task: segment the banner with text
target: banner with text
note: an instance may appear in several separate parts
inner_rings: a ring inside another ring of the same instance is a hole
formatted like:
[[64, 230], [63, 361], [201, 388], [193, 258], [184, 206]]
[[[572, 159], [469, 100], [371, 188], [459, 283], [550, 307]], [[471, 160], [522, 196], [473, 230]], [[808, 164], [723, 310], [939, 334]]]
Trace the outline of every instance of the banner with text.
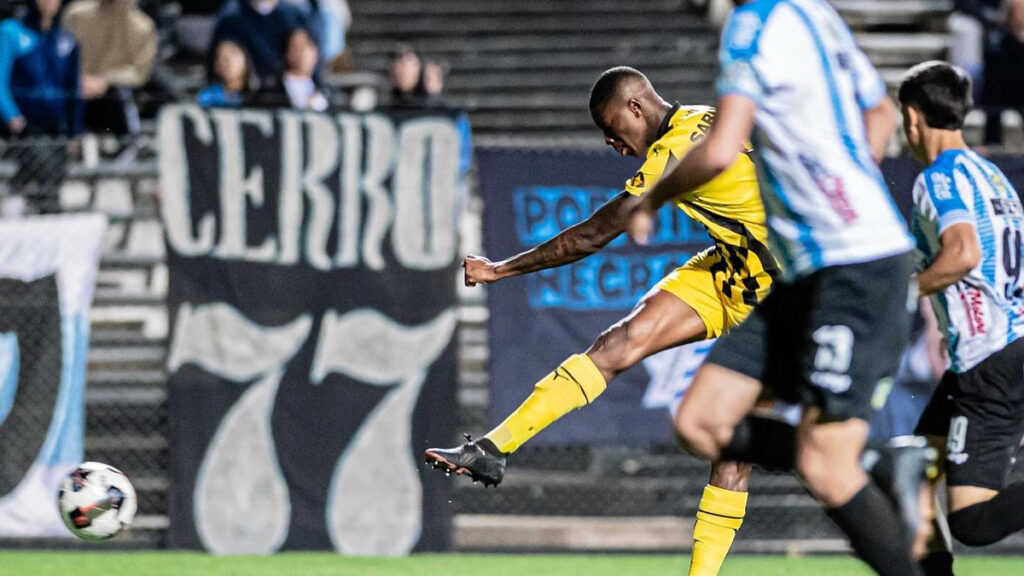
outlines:
[[440, 550], [450, 546], [450, 514], [442, 475], [420, 473], [421, 447], [450, 442], [453, 435], [456, 375], [454, 332], [460, 138], [454, 114], [330, 114], [256, 110], [203, 110], [189, 105], [166, 108], [159, 120], [160, 168], [170, 276], [169, 307], [173, 326], [168, 365], [172, 488], [170, 544], [174, 547], [201, 547], [218, 554], [268, 554], [279, 550], [334, 549], [346, 554], [397, 555], [416, 550]]
[[82, 462], [86, 379], [86, 353], [89, 342], [89, 314], [107, 222], [105, 216], [84, 214], [71, 216], [48, 216], [0, 220], [0, 463], [0, 518], [0, 537], [37, 537], [70, 536], [59, 515], [55, 499], [63, 476]]
[[[622, 318], [656, 281], [711, 242], [702, 228], [675, 208], [667, 205], [659, 212], [656, 233], [649, 247], [637, 247], [621, 236], [602, 251], [576, 263], [487, 286], [490, 315], [490, 423], [500, 422], [528, 396], [533, 384], [570, 355], [586, 350], [601, 332]], [[606, 151], [567, 151], [541, 152], [512, 149], [487, 149], [476, 152], [481, 194], [484, 201], [484, 247], [487, 256], [497, 261], [539, 244], [586, 217], [619, 192], [638, 166], [637, 160], [619, 158]], [[703, 342], [659, 353], [619, 376], [596, 403], [566, 416], [531, 441], [539, 443], [588, 443], [655, 440], [672, 441], [671, 420], [651, 410], [673, 409], [712, 343]], [[894, 434], [916, 421], [920, 404], [904, 399], [922, 395], [910, 371], [900, 371], [910, 389], [897, 388], [884, 412], [876, 417], [879, 436]], [[885, 160], [881, 169], [903, 214], [910, 214], [910, 191], [921, 166], [908, 157]], [[1002, 157], [994, 159], [1020, 191], [1024, 191], [1024, 158]], [[921, 347], [915, 344], [907, 349], [912, 356]]]

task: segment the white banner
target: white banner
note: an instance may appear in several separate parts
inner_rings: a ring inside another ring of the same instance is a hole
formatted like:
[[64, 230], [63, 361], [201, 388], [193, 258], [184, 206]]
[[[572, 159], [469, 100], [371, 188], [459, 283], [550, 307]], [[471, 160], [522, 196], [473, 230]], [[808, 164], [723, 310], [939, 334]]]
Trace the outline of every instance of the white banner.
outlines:
[[57, 512], [56, 498], [60, 479], [83, 459], [84, 407], [86, 376], [86, 356], [89, 340], [89, 314], [107, 221], [103, 215], [83, 214], [0, 220], [0, 459], [4, 464], [0, 469], [0, 527], [1, 537], [69, 536]]

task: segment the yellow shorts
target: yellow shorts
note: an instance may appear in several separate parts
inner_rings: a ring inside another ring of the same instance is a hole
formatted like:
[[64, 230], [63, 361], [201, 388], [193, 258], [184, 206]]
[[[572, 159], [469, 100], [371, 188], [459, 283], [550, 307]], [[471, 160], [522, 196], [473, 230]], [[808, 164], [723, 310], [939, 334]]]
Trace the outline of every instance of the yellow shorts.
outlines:
[[[716, 271], [712, 267], [723, 259], [721, 252], [712, 247], [693, 256], [687, 263], [673, 271], [653, 287], [675, 295], [697, 312], [707, 328], [707, 338], [716, 338], [743, 321], [753, 309], [754, 305], [750, 304], [751, 294], [744, 298], [742, 279], [726, 270]], [[771, 289], [771, 278], [765, 271], [753, 275], [758, 281], [758, 287], [754, 292], [757, 302], [761, 301]]]

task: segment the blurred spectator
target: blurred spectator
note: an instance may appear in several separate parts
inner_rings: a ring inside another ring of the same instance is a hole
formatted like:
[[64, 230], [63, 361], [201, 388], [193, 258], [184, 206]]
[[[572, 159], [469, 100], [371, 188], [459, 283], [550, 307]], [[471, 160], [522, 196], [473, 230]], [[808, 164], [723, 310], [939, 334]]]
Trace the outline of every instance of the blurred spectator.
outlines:
[[398, 44], [391, 50], [390, 57], [389, 74], [391, 85], [391, 106], [421, 106], [425, 104], [427, 94], [422, 79], [423, 66], [420, 58], [410, 46], [403, 44]]
[[1001, 113], [1003, 109], [1024, 109], [1024, 84], [1020, 80], [1024, 67], [1024, 0], [956, 0], [955, 5], [957, 11], [975, 19], [984, 28], [984, 69], [981, 73], [982, 81], [979, 101], [986, 113], [984, 144], [997, 144], [1002, 142], [1002, 132]]
[[[445, 69], [439, 64], [432, 61], [423, 61], [412, 48], [404, 44], [398, 44], [392, 50], [389, 70], [392, 88], [391, 107], [434, 108], [452, 108], [444, 94], [444, 83]], [[472, 141], [471, 128], [468, 115], [462, 110], [455, 117], [456, 127], [460, 135], [459, 168], [461, 174], [468, 173], [472, 163]]]
[[346, 50], [346, 37], [352, 18], [350, 9], [346, 0], [286, 0], [292, 4], [298, 6], [306, 15], [314, 32], [314, 38], [319, 48], [322, 60], [326, 63], [330, 70], [339, 71], [347, 67], [347, 59], [344, 54]]
[[[389, 74], [391, 85], [391, 106], [399, 108], [451, 108], [444, 94], [444, 68], [436, 62], [422, 60], [418, 54], [407, 44], [397, 44], [391, 49], [390, 56]], [[460, 152], [459, 169], [462, 174], [468, 173], [472, 163], [472, 140], [469, 116], [461, 110], [455, 117], [456, 127], [460, 136]]]
[[989, 35], [990, 45], [986, 55], [984, 79], [982, 93], [982, 103], [986, 111], [985, 144], [997, 144], [1003, 142], [1001, 115], [1002, 110], [1009, 109], [1024, 111], [1024, 44], [1024, 0], [1010, 0], [1006, 5], [1005, 18], [1001, 27], [992, 30]]
[[315, 71], [319, 60], [319, 51], [310, 34], [304, 30], [295, 30], [289, 38], [286, 53], [286, 70], [282, 78], [281, 86], [291, 107], [297, 109], [323, 111], [328, 107], [328, 101], [318, 86], [314, 78]]
[[[243, 48], [250, 57], [256, 74], [262, 85], [267, 86], [279, 80], [285, 69], [284, 57], [290, 35], [298, 28], [313, 33], [308, 20], [299, 8], [291, 4], [273, 0], [229, 0], [221, 11], [213, 33], [211, 47], [215, 47], [225, 40], [231, 40]], [[213, 54], [211, 49], [208, 65], [209, 77], [213, 77]]]
[[25, 120], [24, 134], [75, 137], [82, 132], [82, 104], [80, 96], [79, 49], [73, 36], [62, 28], [60, 22], [61, 0], [30, 0], [23, 23], [35, 36], [35, 47], [16, 61], [11, 76], [11, 88], [16, 102]]
[[21, 195], [25, 202], [24, 208], [31, 211], [48, 212], [59, 209], [59, 188], [64, 179], [69, 149], [77, 152], [77, 136], [82, 132], [82, 102], [79, 95], [79, 52], [75, 39], [60, 27], [61, 0], [29, 0], [23, 24], [33, 36], [33, 48], [16, 60], [11, 72], [11, 90], [25, 124], [18, 135], [20, 141], [10, 144], [4, 155], [18, 164], [18, 169], [9, 182], [12, 191]]
[[223, 40], [215, 47], [213, 69], [215, 81], [200, 91], [198, 95], [198, 102], [201, 106], [220, 107], [240, 107], [247, 101], [249, 96], [255, 91], [256, 81], [251, 61], [243, 48], [234, 42], [227, 40]]
[[445, 73], [443, 68], [435, 62], [428, 61], [423, 64], [422, 79], [423, 88], [428, 102], [433, 101], [441, 102], [444, 88], [444, 77]]
[[85, 122], [88, 129], [96, 132], [133, 133], [138, 130], [138, 115], [131, 89], [142, 86], [149, 76], [157, 51], [157, 37], [153, 21], [136, 7], [135, 0], [79, 0], [69, 5], [64, 16], [64, 25], [77, 39], [81, 49], [82, 95], [86, 100]]
[[948, 27], [951, 39], [949, 54], [950, 62], [966, 71], [972, 81], [973, 90], [972, 95], [975, 102], [980, 102], [984, 61], [985, 28], [979, 20], [970, 15], [954, 10], [948, 20]]
[[142, 118], [154, 118], [165, 103], [182, 101], [189, 98], [188, 84], [167, 62], [177, 55], [180, 43], [175, 24], [178, 18], [176, 0], [138, 0], [137, 7], [153, 21], [157, 36], [157, 55], [147, 81], [140, 89], [135, 91], [136, 101]]
[[10, 4], [7, 0], [0, 0], [0, 118], [3, 122], [2, 130], [6, 135], [17, 134], [24, 129], [26, 122], [14, 99], [11, 89], [11, 75], [15, 60], [33, 49], [35, 45], [35, 37], [21, 22], [12, 18], [13, 14]]

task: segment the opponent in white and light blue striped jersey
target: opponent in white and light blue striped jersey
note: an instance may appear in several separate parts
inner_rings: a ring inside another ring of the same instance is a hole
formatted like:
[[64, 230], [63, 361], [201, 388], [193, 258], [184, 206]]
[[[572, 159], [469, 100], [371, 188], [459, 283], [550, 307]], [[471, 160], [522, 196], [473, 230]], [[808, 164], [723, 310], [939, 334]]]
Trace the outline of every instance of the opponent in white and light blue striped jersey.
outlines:
[[1018, 195], [1003, 173], [994, 165], [971, 150], [953, 149], [942, 152], [916, 180], [913, 191], [915, 205], [912, 226], [919, 253], [927, 267], [939, 252], [941, 233], [954, 224], [965, 222], [975, 227], [978, 235], [981, 255], [978, 265], [961, 280], [932, 296], [938, 320], [947, 337], [953, 372], [966, 371], [1024, 334], [1024, 291], [1021, 284], [1021, 257], [1024, 214]]
[[904, 223], [889, 194], [867, 143], [863, 112], [877, 106], [886, 95], [884, 83], [833, 8], [823, 0], [756, 0], [736, 7], [723, 32], [720, 57], [723, 70], [716, 86], [720, 96], [738, 93], [756, 102], [754, 149], [759, 158], [759, 179], [775, 251], [791, 278], [805, 276], [823, 267], [870, 261], [910, 251], [913, 245]]

